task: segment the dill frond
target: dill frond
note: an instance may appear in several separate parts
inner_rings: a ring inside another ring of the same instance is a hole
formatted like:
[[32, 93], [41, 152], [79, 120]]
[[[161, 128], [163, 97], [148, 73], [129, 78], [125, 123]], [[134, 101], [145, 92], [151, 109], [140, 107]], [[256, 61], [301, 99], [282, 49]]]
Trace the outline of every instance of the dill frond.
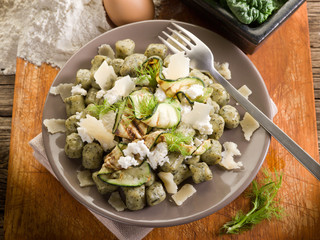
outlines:
[[95, 115], [98, 118], [103, 115], [109, 112], [110, 111], [115, 111], [122, 105], [120, 104], [124, 101], [119, 101], [113, 104], [111, 104], [105, 99], [103, 103], [104, 104], [99, 105], [99, 104], [90, 105], [88, 108], [88, 112], [89, 111]]
[[180, 152], [183, 156], [187, 156], [190, 155], [189, 151], [187, 150], [186, 145], [192, 142], [193, 138], [192, 136], [183, 134], [183, 133], [177, 131], [173, 131], [171, 132], [166, 134], [166, 142], [168, 146], [168, 150], [171, 152]]
[[135, 108], [135, 114], [138, 118], [143, 119], [148, 117], [152, 115], [154, 110], [156, 107], [158, 103], [158, 100], [152, 95], [153, 96], [146, 95], [142, 95], [142, 96], [138, 98], [137, 105]]
[[149, 62], [145, 65], [141, 65], [140, 67], [136, 69], [137, 78], [138, 78], [137, 84], [140, 85], [138, 84], [146, 85], [144, 84], [147, 80], [149, 86], [156, 88], [157, 84], [156, 78], [160, 70], [160, 67], [161, 65], [159, 61], [154, 61], [156, 62]]
[[225, 224], [224, 224], [220, 231], [229, 234], [237, 234], [250, 229], [255, 225], [266, 219], [270, 220], [273, 217], [280, 218], [283, 214], [283, 208], [279, 205], [279, 201], [274, 199], [279, 190], [281, 186], [282, 180], [282, 174], [275, 173], [275, 177], [272, 176], [271, 173], [264, 169], [263, 171], [264, 175], [264, 179], [259, 182], [255, 180], [251, 183], [251, 188], [247, 196], [251, 198], [252, 202], [252, 208], [249, 212], [245, 214], [240, 210], [233, 219]]

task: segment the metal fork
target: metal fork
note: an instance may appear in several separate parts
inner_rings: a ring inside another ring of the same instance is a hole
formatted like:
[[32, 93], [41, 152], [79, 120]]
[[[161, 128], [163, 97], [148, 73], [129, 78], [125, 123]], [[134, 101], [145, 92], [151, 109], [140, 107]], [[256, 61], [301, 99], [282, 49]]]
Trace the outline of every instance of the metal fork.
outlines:
[[[183, 44], [165, 31], [161, 32], [169, 39], [185, 52], [185, 55], [190, 58], [190, 67], [210, 72], [211, 74], [227, 91], [250, 115], [260, 123], [262, 127], [266, 130], [277, 140], [307, 169], [320, 181], [320, 164], [316, 161], [275, 124], [262, 112], [253, 104], [238, 92], [238, 90], [234, 87], [223, 77], [219, 73], [214, 67], [214, 57], [210, 49], [197, 37], [189, 31], [180, 26], [175, 23], [171, 23], [176, 29], [171, 29], [170, 27], [166, 28], [172, 33], [176, 34], [176, 36], [186, 44]], [[160, 36], [157, 37], [174, 53], [180, 52], [181, 50]], [[176, 30], [177, 28], [180, 32]]]

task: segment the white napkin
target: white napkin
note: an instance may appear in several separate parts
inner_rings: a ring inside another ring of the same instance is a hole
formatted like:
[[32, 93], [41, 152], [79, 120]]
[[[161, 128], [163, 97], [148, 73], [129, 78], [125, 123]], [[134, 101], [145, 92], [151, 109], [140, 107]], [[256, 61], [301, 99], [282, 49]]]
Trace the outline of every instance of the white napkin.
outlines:
[[[99, 215], [89, 210], [94, 216], [114, 234], [118, 239], [123, 240], [139, 240], [146, 236], [153, 228], [148, 228], [133, 226], [125, 224], [110, 220]], [[42, 132], [29, 142], [31, 147], [32, 147], [34, 151], [33, 156], [55, 177], [56, 177], [48, 161], [45, 151], [42, 138]]]

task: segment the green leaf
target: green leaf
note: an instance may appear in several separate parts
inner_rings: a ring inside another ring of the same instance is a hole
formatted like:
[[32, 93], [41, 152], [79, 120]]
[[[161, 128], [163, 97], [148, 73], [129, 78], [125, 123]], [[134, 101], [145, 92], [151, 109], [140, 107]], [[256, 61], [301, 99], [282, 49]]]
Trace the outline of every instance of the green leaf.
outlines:
[[279, 201], [274, 199], [279, 190], [281, 186], [282, 180], [282, 174], [280, 175], [276, 172], [274, 178], [269, 171], [263, 170], [264, 177], [265, 178], [258, 183], [255, 179], [252, 183], [250, 191], [247, 193], [247, 197], [250, 197], [252, 201], [252, 207], [250, 211], [245, 214], [240, 210], [233, 219], [222, 226], [221, 232], [229, 234], [237, 234], [252, 228], [255, 225], [266, 219], [270, 220], [273, 217], [279, 218], [282, 216], [283, 210], [279, 205]]

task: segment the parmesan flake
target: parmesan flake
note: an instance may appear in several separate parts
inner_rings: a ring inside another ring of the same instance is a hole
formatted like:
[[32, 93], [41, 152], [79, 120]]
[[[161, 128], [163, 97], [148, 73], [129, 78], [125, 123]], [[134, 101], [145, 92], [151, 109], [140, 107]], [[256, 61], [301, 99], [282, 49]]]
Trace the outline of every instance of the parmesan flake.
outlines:
[[195, 193], [196, 193], [196, 189], [190, 184], [185, 184], [176, 194], [172, 195], [172, 198], [178, 206], [182, 205], [182, 203], [190, 197]]

